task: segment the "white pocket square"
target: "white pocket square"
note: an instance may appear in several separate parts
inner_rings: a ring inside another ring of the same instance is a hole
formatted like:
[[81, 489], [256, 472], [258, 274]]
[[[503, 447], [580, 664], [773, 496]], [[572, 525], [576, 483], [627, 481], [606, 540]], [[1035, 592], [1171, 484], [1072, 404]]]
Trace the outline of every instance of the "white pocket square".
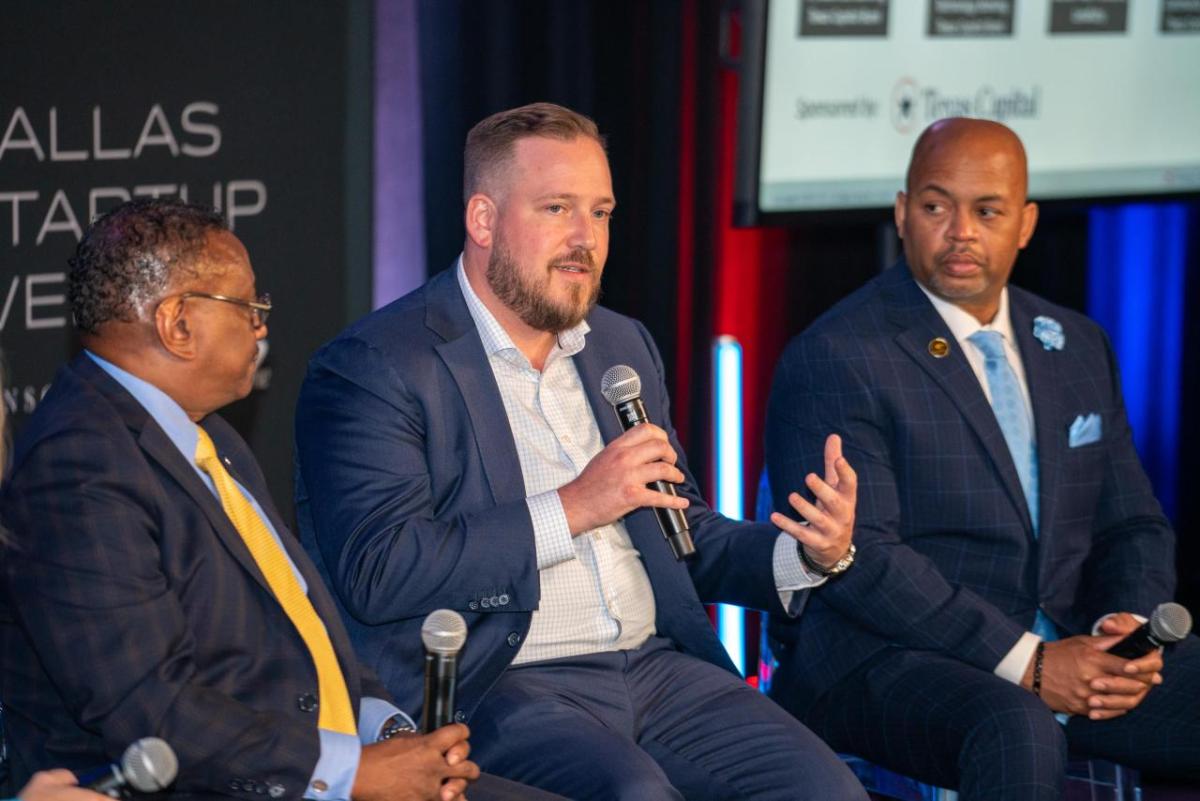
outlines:
[[1077, 416], [1071, 425], [1069, 431], [1069, 447], [1074, 448], [1100, 441], [1102, 433], [1102, 421], [1100, 415], [1096, 413]]

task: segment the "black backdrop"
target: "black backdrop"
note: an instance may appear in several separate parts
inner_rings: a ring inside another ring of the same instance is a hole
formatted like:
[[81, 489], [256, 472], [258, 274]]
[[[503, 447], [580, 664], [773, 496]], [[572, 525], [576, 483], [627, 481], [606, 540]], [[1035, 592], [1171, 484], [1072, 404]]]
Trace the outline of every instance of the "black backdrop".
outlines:
[[[277, 310], [270, 320], [269, 353], [255, 393], [223, 412], [249, 437], [282, 508], [290, 508], [292, 410], [305, 362], [313, 349], [369, 304], [369, 275], [349, 263], [347, 251], [370, 239], [369, 216], [347, 214], [348, 200], [368, 196], [368, 175], [359, 153], [369, 153], [369, 109], [360, 99], [369, 89], [368, 5], [315, 2], [264, 3], [192, 2], [150, 3], [8, 2], [0, 13], [0, 124], [8, 133], [0, 150], [0, 313], [0, 340], [7, 362], [6, 399], [18, 429], [59, 366], [79, 348], [70, 332], [63, 273], [93, 204], [102, 212], [130, 194], [186, 194], [191, 200], [223, 207], [249, 251], [260, 289], [271, 291]], [[17, 237], [12, 234], [13, 214], [19, 215]], [[27, 287], [34, 302], [27, 318]]]

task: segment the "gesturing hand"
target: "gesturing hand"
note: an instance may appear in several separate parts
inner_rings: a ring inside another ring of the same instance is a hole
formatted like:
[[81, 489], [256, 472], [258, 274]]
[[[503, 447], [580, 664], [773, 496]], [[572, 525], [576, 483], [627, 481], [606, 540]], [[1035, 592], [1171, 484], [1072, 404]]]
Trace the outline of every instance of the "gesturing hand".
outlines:
[[842, 455], [841, 438], [835, 434], [827, 438], [824, 450], [825, 476], [824, 481], [813, 472], [806, 476], [805, 483], [815, 496], [816, 504], [811, 503], [794, 491], [788, 497], [789, 503], [810, 525], [803, 525], [778, 512], [772, 513], [770, 522], [801, 543], [811, 561], [825, 568], [830, 568], [846, 555], [851, 544], [854, 526], [857, 495], [857, 475]]
[[675, 465], [677, 456], [662, 428], [649, 423], [636, 426], [615, 439], [591, 460], [576, 479], [559, 488], [558, 492], [571, 534], [576, 535], [609, 524], [640, 507], [658, 507], [684, 509], [689, 505], [686, 498], [673, 496], [650, 489], [647, 485], [659, 480], [680, 484], [685, 476]]

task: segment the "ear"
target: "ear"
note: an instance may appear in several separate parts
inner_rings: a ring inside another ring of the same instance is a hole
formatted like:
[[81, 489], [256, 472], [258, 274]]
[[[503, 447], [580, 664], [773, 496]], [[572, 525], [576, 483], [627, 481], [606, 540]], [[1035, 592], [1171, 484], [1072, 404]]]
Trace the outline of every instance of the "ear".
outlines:
[[184, 299], [177, 297], [171, 297], [159, 304], [155, 311], [154, 320], [154, 329], [160, 343], [167, 352], [181, 359], [190, 360], [195, 357], [196, 345], [192, 323], [187, 314], [188, 307]]
[[498, 210], [495, 202], [489, 196], [482, 193], [476, 193], [468, 199], [465, 212], [465, 226], [467, 235], [476, 246], [486, 249], [491, 247], [498, 219]]
[[1031, 238], [1035, 229], [1039, 214], [1038, 204], [1032, 202], [1026, 203], [1021, 212], [1021, 223], [1018, 249], [1024, 249]]
[[905, 192], [901, 191], [897, 193], [894, 205], [894, 220], [898, 237], [904, 239], [904, 228], [906, 217], [906, 210], [907, 196]]

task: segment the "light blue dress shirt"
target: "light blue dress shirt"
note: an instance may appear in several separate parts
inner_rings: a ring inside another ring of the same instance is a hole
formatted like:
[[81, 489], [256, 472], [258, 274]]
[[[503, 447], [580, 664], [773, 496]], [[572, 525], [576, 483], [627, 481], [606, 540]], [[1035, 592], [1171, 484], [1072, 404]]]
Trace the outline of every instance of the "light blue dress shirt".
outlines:
[[[373, 697], [362, 697], [360, 705], [358, 724], [358, 737], [319, 728], [320, 756], [313, 772], [305, 797], [322, 801], [349, 801], [361, 754], [362, 745], [376, 742], [383, 725], [392, 717], [398, 715], [412, 722], [400, 710], [386, 700]], [[176, 402], [160, 389], [89, 351], [85, 351], [89, 357], [136, 399], [146, 410], [184, 457], [216, 498], [220, 499], [211, 477], [196, 464], [194, 458], [198, 441], [198, 428]], [[286, 556], [303, 590], [307, 593], [307, 584], [291, 559], [269, 517], [258, 502], [235, 478], [238, 489], [252, 506]]]

